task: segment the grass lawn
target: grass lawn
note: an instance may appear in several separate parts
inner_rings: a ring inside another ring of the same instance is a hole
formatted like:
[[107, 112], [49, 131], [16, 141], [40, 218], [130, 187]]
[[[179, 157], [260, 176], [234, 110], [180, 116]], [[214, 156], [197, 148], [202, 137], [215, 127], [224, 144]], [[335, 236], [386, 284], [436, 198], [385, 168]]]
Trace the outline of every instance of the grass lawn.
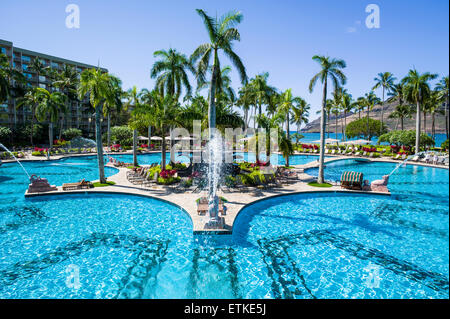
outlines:
[[325, 188], [332, 187], [332, 185], [328, 183], [324, 183], [320, 184], [316, 182], [309, 182], [308, 185], [311, 186], [316, 187], [320, 187]]
[[105, 184], [98, 182], [93, 183], [93, 186], [96, 187], [102, 187], [109, 186], [117, 184], [116, 183], [112, 181], [107, 181]]

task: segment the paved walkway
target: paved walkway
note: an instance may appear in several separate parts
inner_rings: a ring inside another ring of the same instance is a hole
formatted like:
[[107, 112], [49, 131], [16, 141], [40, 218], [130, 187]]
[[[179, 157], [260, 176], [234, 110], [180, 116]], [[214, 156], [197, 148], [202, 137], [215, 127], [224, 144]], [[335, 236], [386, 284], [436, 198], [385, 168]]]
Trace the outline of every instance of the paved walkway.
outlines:
[[[317, 162], [307, 164], [294, 166], [298, 174], [298, 179], [294, 182], [289, 184], [285, 184], [281, 187], [266, 189], [252, 187], [248, 187], [248, 192], [227, 192], [219, 191], [218, 195], [223, 197], [228, 201], [225, 203], [226, 211], [224, 218], [225, 225], [224, 229], [207, 229], [205, 225], [208, 217], [198, 215], [196, 201], [199, 197], [208, 195], [204, 192], [196, 193], [192, 192], [193, 187], [182, 193], [173, 191], [170, 187], [158, 185], [147, 187], [143, 187], [134, 185], [127, 180], [126, 176], [127, 168], [120, 168], [118, 173], [107, 179], [115, 182], [115, 185], [84, 190], [68, 191], [63, 191], [60, 185], [57, 190], [46, 194], [60, 194], [75, 193], [96, 192], [119, 193], [139, 195], [152, 197], [172, 203], [181, 208], [188, 213], [192, 221], [194, 233], [213, 232], [228, 234], [232, 232], [233, 225], [236, 218], [240, 211], [248, 204], [264, 199], [276, 196], [296, 193], [319, 192], [340, 192], [367, 193], [367, 192], [347, 190], [341, 189], [337, 184], [329, 188], [320, 188], [309, 186], [307, 183], [316, 179], [305, 173], [303, 169], [318, 166]], [[347, 157], [334, 157], [325, 159], [328, 162]], [[26, 196], [35, 196], [46, 195], [41, 192], [36, 194], [26, 194]], [[390, 195], [386, 193], [369, 192], [372, 194]]]

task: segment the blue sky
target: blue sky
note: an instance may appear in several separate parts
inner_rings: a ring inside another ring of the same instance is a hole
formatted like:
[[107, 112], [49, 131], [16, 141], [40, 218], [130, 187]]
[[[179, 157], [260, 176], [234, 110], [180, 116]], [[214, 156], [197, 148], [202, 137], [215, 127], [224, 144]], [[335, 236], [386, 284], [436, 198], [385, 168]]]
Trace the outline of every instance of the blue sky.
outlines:
[[[220, 15], [230, 10], [240, 10], [245, 17], [239, 28], [242, 40], [233, 47], [245, 64], [249, 77], [268, 70], [270, 84], [281, 90], [292, 88], [293, 93], [306, 99], [312, 106], [311, 119], [316, 118], [321, 99], [321, 87], [317, 87], [311, 95], [308, 91], [308, 85], [311, 78], [320, 68], [310, 57], [317, 54], [344, 59], [348, 63], [345, 72], [348, 77], [347, 89], [355, 98], [369, 91], [373, 84], [373, 79], [379, 72], [390, 71], [398, 78], [403, 77], [411, 67], [415, 67], [421, 72], [429, 71], [443, 76], [449, 73], [449, 4], [447, 0], [416, 1], [394, 0], [381, 1], [337, 0], [298, 1], [288, 0], [281, 1], [251, 0], [240, 1], [192, 0], [145, 1], [141, 0], [118, 1], [94, 0], [43, 0], [38, 1], [22, 0], [18, 1], [3, 1], [0, 5], [0, 38], [14, 42], [16, 46], [95, 65], [100, 61], [100, 65], [121, 78], [125, 89], [135, 85], [139, 88], [153, 88], [154, 82], [149, 76], [149, 70], [154, 62], [153, 51], [173, 47], [189, 56], [200, 43], [207, 42], [207, 34], [195, 8], [202, 8], [212, 15]], [[365, 7], [373, 2], [380, 7], [380, 29], [368, 29], [365, 25], [366, 16]], [[66, 6], [72, 3], [80, 7], [80, 29], [69, 29], [65, 27]], [[240, 84], [235, 71], [233, 77], [234, 87], [238, 88]], [[230, 64], [224, 57], [222, 65]]]

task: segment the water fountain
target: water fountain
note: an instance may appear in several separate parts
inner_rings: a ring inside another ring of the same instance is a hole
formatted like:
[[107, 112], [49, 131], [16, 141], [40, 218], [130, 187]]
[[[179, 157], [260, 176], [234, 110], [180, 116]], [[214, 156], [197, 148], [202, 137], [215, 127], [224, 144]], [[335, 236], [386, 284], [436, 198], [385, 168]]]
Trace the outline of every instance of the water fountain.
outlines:
[[206, 225], [207, 228], [217, 228], [221, 229], [224, 225], [223, 218], [220, 218], [219, 213], [219, 199], [217, 195], [217, 191], [219, 184], [221, 174], [221, 170], [223, 159], [223, 150], [222, 146], [223, 142], [220, 133], [216, 134], [212, 134], [212, 137], [207, 145], [207, 149], [208, 171], [208, 213], [209, 219]]
[[15, 160], [21, 167], [23, 171], [24, 171], [28, 178], [29, 179], [30, 179], [30, 175], [29, 174], [21, 163], [15, 156], [12, 152], [1, 143], [0, 142], [0, 147], [2, 148], [12, 156]]
[[27, 193], [45, 192], [57, 190], [56, 186], [52, 185], [48, 183], [47, 179], [39, 177], [34, 174], [30, 176], [20, 161], [16, 158], [12, 152], [1, 143], [0, 142], [0, 147], [7, 151], [15, 160], [20, 166], [24, 172], [27, 176], [30, 182], [29, 187]]

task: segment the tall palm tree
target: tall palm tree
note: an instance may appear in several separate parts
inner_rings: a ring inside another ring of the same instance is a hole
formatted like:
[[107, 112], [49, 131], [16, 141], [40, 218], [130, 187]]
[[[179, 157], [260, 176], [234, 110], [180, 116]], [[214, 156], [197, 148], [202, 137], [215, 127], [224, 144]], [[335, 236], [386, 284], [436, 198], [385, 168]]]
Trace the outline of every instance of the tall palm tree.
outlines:
[[65, 101], [66, 97], [60, 92], [51, 92], [51, 94], [48, 90], [41, 88], [36, 88], [37, 95], [39, 96], [39, 102], [36, 108], [36, 116], [39, 121], [49, 120], [49, 148], [51, 149], [53, 146], [53, 123], [56, 123], [61, 112], [65, 112]]
[[431, 90], [429, 85], [429, 81], [437, 78], [437, 74], [432, 74], [428, 72], [421, 74], [415, 69], [409, 71], [408, 75], [402, 81], [405, 85], [405, 98], [411, 103], [416, 104], [416, 138], [415, 149], [416, 155], [420, 150], [420, 135], [421, 127], [420, 114], [422, 105], [426, 99], [430, 96]]
[[[63, 69], [56, 75], [56, 79], [53, 83], [53, 86], [59, 89], [66, 97], [65, 101], [66, 101], [65, 109], [68, 111], [70, 102], [77, 100], [77, 89], [79, 81], [78, 75], [79, 75], [75, 68], [68, 65], [64, 65]], [[64, 113], [61, 113], [60, 124], [59, 138], [62, 138], [62, 133], [64, 121]]]
[[154, 52], [154, 56], [161, 59], [155, 62], [150, 72], [151, 78], [156, 78], [156, 87], [163, 95], [168, 94], [174, 96], [174, 98], [178, 99], [184, 87], [187, 96], [191, 95], [191, 86], [188, 78], [187, 71], [191, 71], [194, 75], [195, 72], [188, 58], [183, 54], [174, 49], [170, 48], [169, 50], [159, 50]]
[[321, 109], [321, 125], [320, 129], [321, 137], [319, 166], [318, 183], [324, 183], [324, 157], [325, 135], [325, 110], [327, 98], [327, 87], [328, 79], [330, 79], [333, 85], [335, 90], [346, 83], [346, 77], [342, 71], [346, 66], [345, 60], [340, 60], [328, 57], [315, 55], [312, 59], [320, 64], [321, 71], [312, 77], [309, 86], [309, 91], [312, 92], [314, 87], [318, 80], [323, 84], [322, 111]]
[[35, 72], [37, 77], [37, 86], [39, 89], [40, 85], [40, 76], [46, 74], [46, 68], [45, 64], [42, 63], [41, 59], [37, 58], [34, 58], [30, 64], [29, 63], [28, 69]]
[[344, 122], [343, 129], [343, 139], [345, 142], [346, 138], [346, 135], [345, 135], [347, 123], [347, 114], [352, 112], [353, 108], [354, 110], [356, 106], [356, 102], [353, 101], [351, 94], [344, 92], [342, 96], [342, 104], [341, 106], [344, 113], [344, 119], [343, 117]]
[[34, 129], [36, 117], [36, 109], [41, 99], [42, 93], [38, 90], [35, 88], [30, 90], [24, 95], [24, 96], [18, 99], [17, 107], [19, 108], [24, 107], [30, 107], [31, 111], [31, 120], [30, 139], [30, 143], [32, 147], [33, 145], [33, 139]]
[[364, 111], [364, 110], [366, 106], [366, 102], [364, 98], [365, 97], [358, 97], [358, 98], [355, 103], [355, 109], [358, 113], [358, 119], [361, 119], [361, 112]]
[[[301, 124], [304, 123], [308, 123], [308, 119], [310, 108], [310, 106], [304, 99], [300, 98], [297, 107], [293, 109], [293, 115], [292, 122], [296, 124], [297, 128], [296, 132], [298, 137], [299, 135], [300, 137], [300, 132]], [[298, 144], [298, 139], [297, 142]]]
[[246, 131], [249, 126], [250, 118], [248, 113], [249, 113], [250, 108], [254, 101], [253, 96], [253, 92], [252, 88], [248, 82], [247, 84], [240, 88], [239, 93], [238, 91], [239, 97], [236, 104], [243, 109], [244, 113], [244, 128]]
[[[135, 111], [134, 113], [134, 109], [139, 108], [140, 104], [139, 93], [136, 86], [133, 86], [132, 88], [127, 91], [126, 95], [127, 101], [125, 105], [125, 108], [129, 110], [132, 108], [133, 109], [132, 114], [133, 120], [136, 120], [137, 115]], [[138, 166], [137, 155], [137, 129], [136, 124], [135, 126], [132, 120], [130, 123], [133, 129], [133, 164], [134, 166]]]
[[389, 116], [389, 118], [397, 119], [400, 120], [400, 126], [401, 130], [404, 130], [404, 120], [405, 118], [409, 118], [413, 115], [413, 111], [410, 105], [404, 104], [398, 104], [395, 109]]
[[334, 89], [332, 102], [333, 108], [332, 106], [331, 112], [335, 117], [335, 139], [338, 139], [338, 119], [339, 115], [341, 112], [341, 107], [343, 94], [343, 90], [342, 87], [341, 87]]
[[234, 27], [242, 21], [243, 15], [239, 12], [230, 12], [224, 15], [219, 19], [215, 19], [207, 15], [203, 10], [197, 9], [197, 12], [202, 19], [209, 36], [210, 42], [201, 45], [191, 54], [191, 61], [194, 63], [198, 62], [196, 69], [196, 75], [199, 83], [205, 82], [205, 76], [210, 64], [211, 56], [213, 61], [211, 74], [209, 98], [208, 119], [209, 123], [209, 139], [214, 138], [214, 130], [216, 126], [216, 106], [215, 108], [217, 78], [221, 69], [219, 58], [219, 52], [221, 52], [230, 59], [233, 65], [238, 71], [242, 83], [245, 83], [247, 78], [245, 68], [239, 56], [233, 51], [232, 44], [235, 41], [240, 41], [240, 36], [239, 31]]
[[438, 90], [440, 99], [445, 102], [445, 107], [444, 111], [445, 119], [446, 137], [448, 140], [449, 136], [449, 102], [450, 104], [449, 98], [450, 100], [449, 93], [449, 76], [447, 76], [442, 78], [440, 82], [436, 85], [436, 89]]
[[148, 123], [147, 128], [148, 142], [150, 145], [151, 139], [151, 134], [152, 122], [149, 115], [148, 116], [147, 112], [152, 112], [153, 104], [153, 96], [152, 92], [145, 88], [140, 91], [139, 96], [141, 103], [144, 107], [145, 108], [141, 108], [147, 111], [142, 113], [144, 114], [141, 114], [141, 117], [145, 117], [145, 121]]
[[154, 127], [160, 131], [162, 136], [162, 157], [161, 166], [162, 170], [166, 170], [166, 141], [165, 137], [167, 133], [167, 128], [172, 125], [176, 124], [177, 119], [180, 113], [180, 108], [177, 102], [173, 96], [169, 95], [163, 96], [160, 91], [154, 90], [156, 91], [152, 91], [153, 99], [152, 109], [153, 113], [148, 113], [150, 117]]
[[293, 112], [294, 108], [296, 108], [299, 103], [300, 103], [301, 99], [300, 97], [296, 97], [292, 95], [292, 93], [291, 89], [287, 89], [283, 94], [282, 92], [280, 102], [278, 109], [280, 113], [284, 115], [286, 126], [287, 138], [290, 138], [290, 116]]
[[111, 98], [106, 100], [105, 100], [103, 108], [104, 113], [103, 116], [107, 118], [107, 148], [110, 152], [111, 140], [111, 115], [115, 113], [118, 114], [122, 109], [123, 105], [122, 98], [125, 94], [123, 91], [121, 86], [122, 84], [121, 80], [118, 77], [110, 75], [111, 93]]
[[394, 86], [394, 82], [396, 79], [391, 72], [385, 72], [383, 73], [378, 73], [377, 77], [373, 78], [376, 83], [371, 90], [375, 90], [381, 87], [382, 89], [382, 98], [381, 115], [380, 136], [383, 129], [384, 117], [385, 92], [388, 92], [392, 90]]
[[[370, 120], [370, 112], [375, 106], [376, 105], [380, 103], [381, 101], [375, 94], [373, 91], [368, 92], [370, 93], [366, 93], [364, 99], [367, 112], [366, 114], [367, 120], [367, 135], [370, 140], [371, 133], [370, 130], [369, 118]], [[383, 128], [383, 125], [380, 126]]]
[[97, 144], [97, 153], [99, 172], [99, 177], [100, 183], [106, 183], [104, 168], [103, 149], [102, 138], [101, 121], [104, 110], [103, 110], [105, 102], [108, 101], [112, 104], [115, 97], [113, 93], [111, 76], [107, 73], [103, 73], [100, 69], [87, 69], [82, 72], [78, 89], [78, 95], [80, 100], [84, 99], [85, 96], [89, 96], [90, 105], [95, 109], [96, 142]]

